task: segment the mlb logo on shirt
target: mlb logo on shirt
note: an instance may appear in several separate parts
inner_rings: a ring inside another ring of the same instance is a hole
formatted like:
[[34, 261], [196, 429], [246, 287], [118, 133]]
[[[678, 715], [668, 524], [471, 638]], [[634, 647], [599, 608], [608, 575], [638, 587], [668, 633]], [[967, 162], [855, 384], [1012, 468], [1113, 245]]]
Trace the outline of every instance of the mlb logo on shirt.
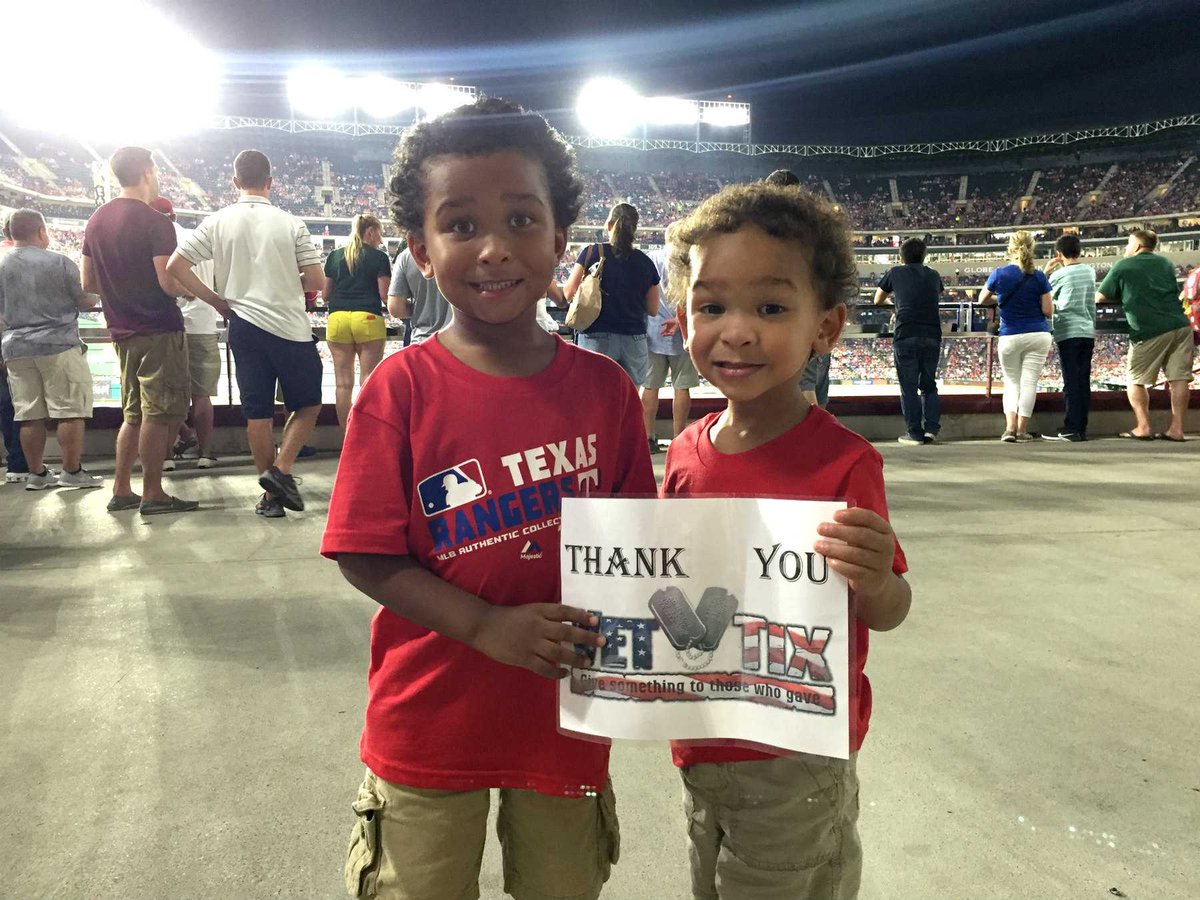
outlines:
[[471, 459], [430, 476], [419, 483], [418, 492], [425, 516], [430, 517], [467, 504], [485, 495], [487, 490], [481, 467], [477, 459]]

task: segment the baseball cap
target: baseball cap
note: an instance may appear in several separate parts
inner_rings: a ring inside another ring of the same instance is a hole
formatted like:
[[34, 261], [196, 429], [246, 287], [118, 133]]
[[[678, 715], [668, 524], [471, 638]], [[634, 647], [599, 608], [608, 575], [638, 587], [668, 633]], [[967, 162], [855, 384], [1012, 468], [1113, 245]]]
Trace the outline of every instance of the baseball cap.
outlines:
[[174, 207], [171, 200], [161, 196], [150, 202], [151, 207], [162, 214], [169, 216], [174, 214]]

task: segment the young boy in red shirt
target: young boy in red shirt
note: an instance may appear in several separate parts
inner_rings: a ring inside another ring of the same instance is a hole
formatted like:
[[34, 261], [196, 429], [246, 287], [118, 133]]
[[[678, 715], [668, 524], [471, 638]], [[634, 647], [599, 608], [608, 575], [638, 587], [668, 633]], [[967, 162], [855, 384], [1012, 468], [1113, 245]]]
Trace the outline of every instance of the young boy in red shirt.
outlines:
[[390, 186], [393, 218], [406, 233], [413, 257], [455, 309], [448, 329], [383, 361], [364, 385], [350, 415], [321, 552], [337, 560], [347, 581], [382, 605], [372, 625], [368, 708], [359, 753], [369, 769], [354, 806], [358, 815], [345, 871], [349, 892], [364, 897], [477, 898], [491, 787], [502, 789], [499, 822], [506, 892], [520, 898], [597, 897], [619, 848], [614, 800], [607, 776], [608, 747], [558, 734], [556, 680], [587, 661], [571, 645], [601, 646], [594, 615], [560, 604], [559, 527], [562, 497], [654, 494], [656, 489], [636, 389], [615, 362], [565, 343], [538, 326], [536, 315], [580, 208], [581, 186], [569, 148], [545, 120], [505, 101], [485, 99], [412, 129], [402, 142]]
[[861, 846], [857, 837], [858, 793], [854, 759], [867, 730], [871, 708], [870, 685], [864, 672], [869, 630], [890, 630], [905, 620], [911, 601], [905, 559], [888, 522], [881, 457], [867, 441], [840, 425], [832, 415], [804, 399], [800, 375], [811, 355], [830, 352], [847, 319], [843, 300], [858, 286], [849, 232], [844, 216], [803, 188], [756, 184], [728, 187], [702, 204], [673, 235], [669, 284], [678, 305], [686, 305], [687, 347], [700, 373], [728, 398], [727, 409], [694, 423], [673, 442], [667, 456], [663, 496], [730, 495], [807, 499], [845, 499], [852, 505], [819, 528], [823, 538], [814, 548], [848, 581], [855, 624], [851, 650], [850, 760], [676, 742], [672, 754], [684, 780], [694, 898], [740, 900], [775, 898], [833, 900], [856, 897], [861, 876]]

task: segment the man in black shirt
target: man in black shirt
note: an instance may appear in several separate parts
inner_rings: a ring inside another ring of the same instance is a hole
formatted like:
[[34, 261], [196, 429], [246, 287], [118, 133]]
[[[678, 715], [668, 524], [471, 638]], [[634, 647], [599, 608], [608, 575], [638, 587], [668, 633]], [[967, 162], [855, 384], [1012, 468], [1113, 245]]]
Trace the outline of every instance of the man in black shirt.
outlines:
[[926, 243], [917, 237], [902, 242], [900, 249], [902, 264], [889, 270], [881, 280], [875, 294], [875, 305], [882, 305], [894, 294], [896, 324], [893, 342], [894, 359], [901, 392], [901, 403], [906, 425], [906, 434], [898, 438], [900, 443], [910, 445], [934, 443], [940, 428], [940, 403], [936, 379], [940, 353], [942, 329], [937, 304], [944, 289], [941, 275], [923, 264], [926, 251]]

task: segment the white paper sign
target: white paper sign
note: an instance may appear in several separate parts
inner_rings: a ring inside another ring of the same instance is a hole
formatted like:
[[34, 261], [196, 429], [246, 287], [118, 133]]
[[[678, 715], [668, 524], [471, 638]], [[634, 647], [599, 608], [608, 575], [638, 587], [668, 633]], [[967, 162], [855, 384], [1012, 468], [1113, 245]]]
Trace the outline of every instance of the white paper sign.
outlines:
[[562, 502], [562, 603], [595, 612], [608, 643], [594, 654], [592, 668], [576, 669], [560, 683], [559, 727], [586, 736], [634, 739], [728, 739], [840, 758], [848, 757], [850, 707], [848, 585], [813, 548], [818, 526], [845, 503], [717, 498], [660, 500], [567, 498]]

